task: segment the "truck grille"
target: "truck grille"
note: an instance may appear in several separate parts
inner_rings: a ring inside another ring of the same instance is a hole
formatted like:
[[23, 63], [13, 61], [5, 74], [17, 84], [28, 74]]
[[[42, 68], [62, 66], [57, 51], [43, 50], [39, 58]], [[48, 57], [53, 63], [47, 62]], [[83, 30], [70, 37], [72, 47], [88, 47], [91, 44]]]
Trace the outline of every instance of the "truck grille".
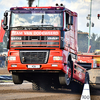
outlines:
[[20, 55], [21, 63], [26, 64], [43, 64], [47, 63], [49, 51], [46, 51], [42, 50], [44, 51], [40, 51], [36, 50], [38, 51], [20, 51]]
[[34, 48], [39, 47], [51, 47], [54, 48], [52, 47], [58, 48], [60, 44], [59, 43], [59, 36], [11, 36], [11, 46], [12, 48], [19, 47], [36, 47]]

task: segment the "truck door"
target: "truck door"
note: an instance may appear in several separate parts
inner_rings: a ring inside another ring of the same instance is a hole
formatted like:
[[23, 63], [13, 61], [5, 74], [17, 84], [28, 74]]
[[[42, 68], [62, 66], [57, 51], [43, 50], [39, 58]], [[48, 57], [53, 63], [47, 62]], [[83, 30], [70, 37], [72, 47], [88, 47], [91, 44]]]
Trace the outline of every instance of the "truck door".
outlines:
[[66, 12], [64, 12], [64, 23], [65, 35], [65, 49], [69, 51], [70, 51], [70, 26], [68, 25], [69, 19], [69, 14]]
[[86, 69], [74, 62], [73, 63], [73, 79], [74, 79], [80, 82], [84, 83], [85, 81], [85, 79]]
[[74, 51], [75, 49], [75, 43], [74, 45], [75, 41], [75, 32], [73, 20], [73, 16], [71, 15], [69, 16], [70, 20], [69, 19], [70, 23], [69, 21], [70, 31], [70, 52], [75, 53]]
[[73, 17], [70, 13], [66, 12], [65, 13], [64, 17], [65, 15], [64, 19], [65, 18], [64, 28], [65, 26], [65, 47], [69, 52], [76, 53], [74, 52], [75, 48], [75, 44], [74, 46], [75, 40], [75, 33], [74, 22], [73, 24], [74, 20], [73, 22]]

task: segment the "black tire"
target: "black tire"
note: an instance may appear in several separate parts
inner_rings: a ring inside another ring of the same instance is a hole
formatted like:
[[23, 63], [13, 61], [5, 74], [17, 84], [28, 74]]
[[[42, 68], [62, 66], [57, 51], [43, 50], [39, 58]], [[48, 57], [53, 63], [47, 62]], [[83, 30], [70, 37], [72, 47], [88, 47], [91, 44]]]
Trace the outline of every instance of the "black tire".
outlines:
[[39, 82], [39, 87], [41, 91], [50, 91], [51, 89], [51, 84], [49, 82], [43, 81], [40, 83]]
[[[69, 85], [72, 79], [72, 75], [73, 73], [71, 65], [72, 64], [68, 61], [67, 65], [67, 69], [69, 66], [70, 72], [71, 75], [65, 74], [65, 79], [66, 85]], [[69, 69], [68, 72], [69, 74]]]
[[40, 78], [39, 76], [39, 79], [36, 81], [33, 80], [32, 83], [32, 89], [37, 91], [41, 90], [39, 91], [50, 91], [51, 89], [51, 85], [50, 78], [47, 77], [43, 75], [42, 77], [42, 74]]
[[22, 79], [21, 75], [13, 73], [12, 72], [12, 77], [14, 85], [15, 84], [22, 84], [23, 83], [23, 79]]
[[85, 77], [85, 83], [88, 84], [89, 84], [89, 74], [90, 73], [86, 72]]
[[42, 76], [39, 82], [39, 87], [41, 91], [50, 91], [51, 89], [51, 78], [47, 77], [49, 76], [44, 76], [43, 78]]

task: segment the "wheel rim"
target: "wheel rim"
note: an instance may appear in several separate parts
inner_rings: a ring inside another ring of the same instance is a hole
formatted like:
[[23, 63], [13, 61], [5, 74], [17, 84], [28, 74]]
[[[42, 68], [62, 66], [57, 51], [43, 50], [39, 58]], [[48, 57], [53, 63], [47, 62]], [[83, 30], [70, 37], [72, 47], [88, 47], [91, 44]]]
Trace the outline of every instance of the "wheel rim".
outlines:
[[69, 68], [68, 73], [68, 77], [71, 78], [71, 68]]
[[70, 64], [69, 62], [67, 69], [67, 74], [65, 74], [66, 80], [66, 84], [69, 85], [71, 81], [71, 76], [72, 72], [71, 71]]
[[69, 78], [67, 74], [65, 74], [66, 82], [67, 85], [69, 85], [71, 80], [71, 78]]

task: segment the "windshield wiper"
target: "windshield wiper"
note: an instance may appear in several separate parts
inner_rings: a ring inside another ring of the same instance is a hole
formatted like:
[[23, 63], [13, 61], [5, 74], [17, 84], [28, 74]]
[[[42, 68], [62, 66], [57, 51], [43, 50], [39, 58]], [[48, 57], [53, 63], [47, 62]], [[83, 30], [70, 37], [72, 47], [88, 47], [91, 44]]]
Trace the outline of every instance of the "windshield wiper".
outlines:
[[51, 27], [55, 27], [52, 25], [38, 25], [44, 27], [49, 27], [47, 26]]
[[44, 15], [42, 15], [42, 19], [41, 23], [43, 23], [44, 19]]
[[20, 29], [24, 29], [29, 30], [27, 29], [32, 30], [42, 30], [40, 29], [45, 30], [49, 29], [53, 30], [51, 29], [56, 30], [60, 30], [58, 29], [62, 30], [62, 27], [55, 27], [52, 25], [30, 25], [26, 26], [17, 26], [13, 27], [15, 26], [11, 27], [13, 26], [9, 27], [12, 29], [17, 29], [15, 28]]
[[14, 27], [10, 26], [10, 28], [28, 28], [37, 27], [39, 25], [29, 25], [27, 26], [12, 26]]

